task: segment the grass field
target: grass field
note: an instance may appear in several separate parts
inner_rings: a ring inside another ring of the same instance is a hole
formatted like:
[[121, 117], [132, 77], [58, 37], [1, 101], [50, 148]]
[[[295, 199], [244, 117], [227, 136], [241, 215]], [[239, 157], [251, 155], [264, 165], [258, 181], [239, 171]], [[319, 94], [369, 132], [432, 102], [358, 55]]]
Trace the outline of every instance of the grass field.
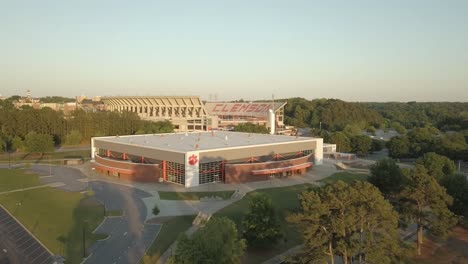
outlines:
[[55, 254], [63, 255], [67, 259], [67, 263], [80, 263], [82, 259], [82, 233], [85, 228], [87, 248], [97, 240], [106, 237], [101, 235], [95, 235], [91, 233], [103, 220], [103, 206], [93, 199], [88, 197], [84, 194], [78, 193], [66, 192], [55, 188], [45, 187], [31, 190], [0, 195], [0, 203], [37, 237], [44, 244]]
[[207, 192], [170, 192], [158, 191], [161, 200], [200, 200], [200, 198], [207, 197], [217, 196], [222, 198], [223, 200], [230, 199], [230, 198], [234, 192], [235, 191], [229, 191]]
[[339, 172], [334, 174], [319, 181], [326, 184], [330, 184], [335, 182], [339, 180], [343, 181], [347, 183], [350, 183], [356, 180], [363, 181], [367, 180], [368, 175], [366, 174], [357, 173], [345, 172]]
[[302, 243], [302, 235], [297, 230], [296, 226], [286, 222], [285, 218], [289, 212], [299, 208], [299, 204], [298, 195], [304, 191], [312, 188], [316, 188], [316, 186], [309, 184], [302, 184], [293, 186], [277, 188], [263, 189], [250, 192], [241, 200], [226, 207], [216, 213], [215, 216], [224, 216], [228, 217], [236, 223], [238, 231], [241, 227], [242, 218], [248, 210], [249, 197], [256, 193], [263, 193], [269, 196], [272, 200], [273, 204], [276, 208], [285, 239], [268, 250], [254, 250], [248, 249], [244, 257], [245, 263], [260, 263], [293, 247]]
[[144, 264], [156, 263], [160, 257], [170, 246], [178, 237], [182, 233], [186, 231], [191, 225], [196, 216], [194, 215], [190, 215], [188, 216], [177, 216], [172, 218], [164, 223], [158, 235], [155, 240], [139, 263]]
[[10, 159], [11, 164], [24, 163], [49, 163], [50, 159], [54, 164], [53, 160], [59, 159], [70, 158], [81, 158], [85, 160], [90, 160], [90, 150], [71, 150], [67, 151], [63, 151], [48, 153], [44, 153], [43, 155], [34, 153], [14, 153], [10, 154], [10, 158], [7, 154], [0, 154], [0, 163], [8, 163], [9, 159]]
[[19, 189], [40, 185], [39, 176], [36, 174], [29, 173], [22, 169], [0, 169], [0, 192], [2, 192]]

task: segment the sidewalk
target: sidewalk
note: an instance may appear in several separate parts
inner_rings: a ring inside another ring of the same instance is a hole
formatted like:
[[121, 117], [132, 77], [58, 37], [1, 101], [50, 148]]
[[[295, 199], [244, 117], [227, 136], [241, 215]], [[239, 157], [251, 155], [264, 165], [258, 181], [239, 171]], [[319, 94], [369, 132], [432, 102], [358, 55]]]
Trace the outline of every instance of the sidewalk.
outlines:
[[0, 195], [7, 194], [11, 193], [24, 191], [41, 188], [48, 187], [57, 187], [64, 186], [65, 184], [61, 182], [54, 182], [56, 183], [44, 184], [46, 185], [41, 185], [25, 188], [18, 189], [2, 192], [0, 192]]

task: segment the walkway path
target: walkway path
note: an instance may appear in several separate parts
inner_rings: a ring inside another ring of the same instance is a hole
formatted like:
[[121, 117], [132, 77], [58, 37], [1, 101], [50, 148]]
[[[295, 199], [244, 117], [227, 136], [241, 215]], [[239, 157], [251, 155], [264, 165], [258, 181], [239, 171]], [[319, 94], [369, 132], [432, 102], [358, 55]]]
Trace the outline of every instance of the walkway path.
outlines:
[[25, 188], [18, 189], [2, 192], [0, 192], [0, 195], [17, 192], [26, 191], [28, 190], [41, 188], [48, 187], [60, 187], [66, 185], [62, 182], [56, 182], [52, 183], [41, 185]]

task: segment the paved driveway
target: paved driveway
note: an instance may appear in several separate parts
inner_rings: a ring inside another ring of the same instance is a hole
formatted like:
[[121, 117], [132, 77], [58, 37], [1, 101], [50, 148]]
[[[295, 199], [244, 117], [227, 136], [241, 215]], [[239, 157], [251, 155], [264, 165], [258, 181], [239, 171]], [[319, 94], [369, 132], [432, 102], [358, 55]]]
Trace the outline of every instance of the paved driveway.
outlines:
[[61, 182], [65, 184], [59, 188], [68, 191], [78, 192], [86, 189], [86, 182], [80, 181], [86, 178], [79, 170], [74, 168], [68, 167], [49, 165], [32, 165], [30, 170], [39, 174], [41, 182], [45, 184]]
[[110, 217], [106, 219], [102, 225], [97, 228], [96, 233], [105, 234], [110, 234], [109, 238], [98, 242], [90, 248], [92, 255], [87, 259], [85, 263], [136, 263], [144, 254], [156, 236], [160, 229], [160, 225], [143, 224], [146, 218], [147, 210], [145, 205], [142, 201], [143, 198], [151, 197], [151, 195], [143, 191], [133, 188], [105, 182], [94, 181], [89, 183], [90, 187], [95, 193], [95, 198], [105, 204], [107, 210], [123, 210], [123, 217]]

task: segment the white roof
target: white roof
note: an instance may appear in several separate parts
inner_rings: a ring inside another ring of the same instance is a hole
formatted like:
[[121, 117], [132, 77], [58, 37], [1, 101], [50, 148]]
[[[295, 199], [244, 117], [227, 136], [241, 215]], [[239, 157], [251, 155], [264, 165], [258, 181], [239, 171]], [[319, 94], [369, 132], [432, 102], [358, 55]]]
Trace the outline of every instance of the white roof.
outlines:
[[94, 138], [95, 140], [134, 145], [143, 147], [168, 150], [177, 152], [200, 151], [214, 150], [239, 147], [245, 147], [257, 145], [263, 145], [280, 144], [305, 141], [315, 141], [317, 138], [262, 134], [234, 132], [226, 131], [214, 131], [212, 132], [202, 132], [180, 133], [135, 135], [123, 136], [101, 137]]

